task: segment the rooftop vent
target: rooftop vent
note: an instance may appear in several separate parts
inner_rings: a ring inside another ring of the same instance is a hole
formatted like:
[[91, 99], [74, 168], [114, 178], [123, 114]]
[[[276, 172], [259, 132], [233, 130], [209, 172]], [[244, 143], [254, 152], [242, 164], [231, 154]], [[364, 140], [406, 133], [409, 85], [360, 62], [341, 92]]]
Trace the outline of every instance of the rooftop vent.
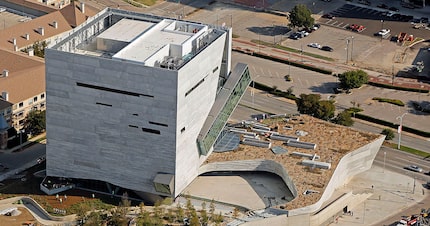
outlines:
[[8, 77], [8, 75], [9, 71], [6, 69], [4, 69], [2, 75], [2, 77]]
[[80, 5], [80, 9], [82, 13], [85, 13], [85, 3], [81, 2]]
[[34, 50], [35, 49], [32, 48], [28, 49], [28, 56], [34, 56]]
[[9, 95], [8, 92], [4, 91], [2, 93], [2, 98], [6, 101], [10, 101], [8, 99]]
[[29, 34], [27, 32], [24, 36], [25, 39], [28, 40], [30, 39]]
[[52, 25], [56, 30], [58, 27], [58, 22], [57, 21], [53, 21]]
[[12, 44], [14, 45], [18, 44], [16, 42], [16, 38], [12, 38]]
[[18, 46], [16, 45], [14, 45], [14, 51], [19, 51]]
[[44, 36], [44, 28], [43, 27], [39, 27], [38, 29], [38, 33], [43, 36]]

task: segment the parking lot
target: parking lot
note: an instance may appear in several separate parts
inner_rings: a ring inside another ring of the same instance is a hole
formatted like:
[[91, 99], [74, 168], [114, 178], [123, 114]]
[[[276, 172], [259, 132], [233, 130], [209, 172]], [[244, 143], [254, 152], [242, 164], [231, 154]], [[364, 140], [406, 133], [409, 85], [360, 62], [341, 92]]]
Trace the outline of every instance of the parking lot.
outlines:
[[[430, 37], [430, 28], [415, 29], [411, 21], [398, 21], [402, 18], [394, 15], [390, 17], [385, 15], [388, 11], [387, 9], [373, 8], [362, 6], [349, 4], [345, 4], [331, 12], [327, 13], [335, 17], [331, 19], [322, 17], [319, 19], [319, 23], [330, 26], [342, 29], [349, 29], [350, 25], [355, 24], [364, 25], [364, 30], [360, 32], [362, 35], [372, 36], [382, 29], [391, 29], [391, 36], [397, 36], [401, 32], [405, 32], [416, 37], [427, 39]], [[413, 16], [405, 12], [397, 15]], [[390, 35], [383, 37], [389, 40]], [[415, 17], [417, 19], [421, 19], [416, 17]]]

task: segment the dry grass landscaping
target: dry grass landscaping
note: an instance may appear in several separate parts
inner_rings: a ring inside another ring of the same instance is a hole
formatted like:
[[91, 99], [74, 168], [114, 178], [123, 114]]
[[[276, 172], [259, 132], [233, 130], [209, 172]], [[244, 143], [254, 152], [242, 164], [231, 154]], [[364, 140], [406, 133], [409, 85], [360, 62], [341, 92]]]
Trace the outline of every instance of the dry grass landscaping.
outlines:
[[[344, 155], [378, 138], [380, 135], [365, 132], [334, 124], [305, 115], [292, 117], [288, 122], [278, 119], [265, 120], [263, 123], [273, 128], [277, 127], [279, 134], [295, 136], [297, 130], [308, 132], [308, 135], [300, 137], [300, 141], [313, 143], [317, 144], [316, 149], [312, 150], [297, 148], [283, 145], [283, 141], [272, 140], [272, 147], [277, 146], [284, 146], [288, 151], [288, 153], [276, 155], [269, 149], [245, 145], [241, 144], [238, 150], [221, 153], [212, 153], [205, 163], [221, 162], [226, 161], [249, 160], [262, 159], [273, 160], [283, 165], [296, 187], [298, 193], [298, 197], [280, 208], [294, 209], [310, 205], [317, 202], [321, 196], [340, 160]], [[293, 152], [298, 152], [310, 154], [316, 154], [320, 156], [320, 162], [331, 162], [331, 169], [327, 170], [319, 169], [313, 169], [301, 165], [302, 158], [293, 157], [289, 154]], [[304, 191], [309, 189], [321, 192], [303, 195]], [[289, 125], [293, 130], [283, 129]]]

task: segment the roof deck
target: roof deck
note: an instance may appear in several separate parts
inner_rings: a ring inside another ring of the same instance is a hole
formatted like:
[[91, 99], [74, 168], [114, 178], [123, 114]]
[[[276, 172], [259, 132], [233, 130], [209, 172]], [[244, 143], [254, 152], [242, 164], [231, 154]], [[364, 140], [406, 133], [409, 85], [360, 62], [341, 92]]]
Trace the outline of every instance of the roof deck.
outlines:
[[215, 40], [229, 31], [223, 27], [218, 27], [187, 21], [174, 20], [167, 18], [150, 15], [107, 8], [99, 13], [94, 17], [89, 19], [83, 24], [74, 29], [73, 32], [66, 35], [60, 40], [50, 46], [53, 49], [85, 55], [129, 61], [151, 67], [159, 67], [171, 70], [177, 70], [197, 54], [208, 46]]

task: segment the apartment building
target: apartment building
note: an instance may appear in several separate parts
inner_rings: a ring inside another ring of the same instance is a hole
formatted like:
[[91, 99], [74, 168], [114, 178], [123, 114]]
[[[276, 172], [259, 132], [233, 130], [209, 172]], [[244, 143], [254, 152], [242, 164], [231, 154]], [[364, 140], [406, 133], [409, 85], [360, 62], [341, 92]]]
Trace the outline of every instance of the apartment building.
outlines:
[[47, 45], [57, 39], [66, 32], [84, 21], [91, 15], [95, 14], [94, 10], [90, 8], [84, 14], [81, 9], [84, 5], [77, 3], [70, 4], [60, 10], [55, 10], [51, 12], [52, 8], [39, 4], [34, 1], [15, 1], [3, 1], [1, 3], [14, 8], [7, 8], [0, 16], [8, 17], [27, 18], [14, 14], [19, 10], [27, 11], [21, 7], [34, 7], [27, 10], [30, 13], [36, 9], [42, 12], [50, 12], [37, 17], [17, 23], [12, 26], [8, 26], [0, 32], [0, 55], [2, 56], [0, 60], [0, 91], [2, 102], [7, 103], [6, 105], [0, 104], [0, 114], [4, 115], [6, 122], [18, 130], [22, 130], [25, 117], [32, 110], [45, 110], [45, 70], [44, 59], [37, 56], [32, 48], [34, 43], [43, 43]]

